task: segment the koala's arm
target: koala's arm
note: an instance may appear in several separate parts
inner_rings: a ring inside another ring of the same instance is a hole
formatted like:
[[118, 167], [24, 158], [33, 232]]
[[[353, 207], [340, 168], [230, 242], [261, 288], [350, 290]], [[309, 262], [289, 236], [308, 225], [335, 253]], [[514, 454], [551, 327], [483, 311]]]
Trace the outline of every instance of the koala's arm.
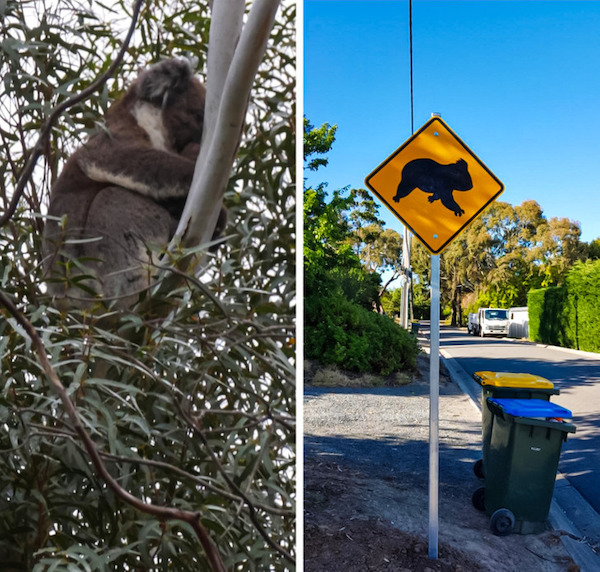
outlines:
[[179, 155], [194, 162], [195, 163], [198, 157], [200, 150], [200, 144], [194, 142], [187, 144]]
[[183, 198], [187, 196], [193, 175], [195, 165], [195, 161], [183, 156], [127, 141], [110, 140], [103, 137], [91, 141], [78, 152], [77, 162], [83, 173], [93, 181], [112, 184], [141, 194], [159, 202], [173, 198]]

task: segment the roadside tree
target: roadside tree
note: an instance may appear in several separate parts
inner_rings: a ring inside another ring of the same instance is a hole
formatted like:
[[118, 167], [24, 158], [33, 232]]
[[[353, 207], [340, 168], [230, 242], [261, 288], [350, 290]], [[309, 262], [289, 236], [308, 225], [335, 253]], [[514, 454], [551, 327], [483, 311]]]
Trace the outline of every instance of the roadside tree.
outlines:
[[[305, 184], [304, 195], [304, 261], [305, 277], [304, 324], [306, 357], [358, 372], [370, 371], [385, 375], [399, 369], [414, 367], [417, 350], [416, 340], [387, 317], [372, 311], [379, 306], [380, 276], [374, 270], [382, 259], [373, 257], [372, 244], [383, 234], [377, 214], [377, 207], [365, 190], [345, 189], [328, 192], [324, 183], [312, 187]], [[335, 129], [326, 124], [316, 130], [305, 118], [304, 127], [306, 168], [313, 170], [328, 163], [322, 155], [329, 151], [334, 141]]]

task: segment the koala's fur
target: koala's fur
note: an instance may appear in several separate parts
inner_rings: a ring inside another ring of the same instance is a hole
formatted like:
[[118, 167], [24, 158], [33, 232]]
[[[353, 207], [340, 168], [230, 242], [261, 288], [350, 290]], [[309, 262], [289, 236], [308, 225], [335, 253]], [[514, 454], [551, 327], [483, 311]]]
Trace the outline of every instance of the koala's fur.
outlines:
[[[70, 157], [51, 191], [49, 211], [43, 242], [43, 252], [49, 292], [59, 307], [88, 307], [93, 300], [101, 299], [108, 304], [114, 300], [117, 308], [129, 307], [150, 284], [153, 273], [151, 247], [155, 251], [165, 246], [173, 235], [182, 212], [191, 182], [202, 135], [205, 98], [205, 88], [193, 74], [187, 60], [173, 59], [156, 64], [143, 71], [123, 96], [110, 107], [106, 116], [106, 128], [94, 135]], [[215, 235], [222, 231], [226, 218], [223, 210]], [[64, 226], [52, 218], [67, 215]]]

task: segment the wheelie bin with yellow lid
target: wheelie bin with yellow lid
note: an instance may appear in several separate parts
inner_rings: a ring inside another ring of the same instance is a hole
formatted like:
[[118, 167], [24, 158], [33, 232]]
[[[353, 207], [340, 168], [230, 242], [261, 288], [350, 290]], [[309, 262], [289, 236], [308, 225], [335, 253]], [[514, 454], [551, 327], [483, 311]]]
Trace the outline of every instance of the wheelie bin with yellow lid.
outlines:
[[575, 426], [563, 420], [572, 417], [571, 411], [548, 401], [536, 399], [510, 399], [488, 398], [485, 405], [493, 415], [492, 431], [487, 462], [490, 474], [486, 477], [482, 497], [485, 512], [489, 516], [491, 529], [496, 534], [502, 536], [515, 532], [523, 534], [536, 533], [544, 530], [551, 503], [562, 444], [567, 438], [568, 433], [575, 433]]
[[482, 458], [476, 462], [473, 469], [475, 474], [478, 478], [484, 478], [486, 474], [486, 460], [491, 434], [493, 415], [485, 404], [488, 397], [501, 398], [540, 399], [549, 401], [551, 395], [558, 395], [560, 391], [554, 388], [554, 384], [545, 378], [531, 374], [525, 373], [495, 372], [489, 371], [474, 372], [473, 377], [482, 387]]

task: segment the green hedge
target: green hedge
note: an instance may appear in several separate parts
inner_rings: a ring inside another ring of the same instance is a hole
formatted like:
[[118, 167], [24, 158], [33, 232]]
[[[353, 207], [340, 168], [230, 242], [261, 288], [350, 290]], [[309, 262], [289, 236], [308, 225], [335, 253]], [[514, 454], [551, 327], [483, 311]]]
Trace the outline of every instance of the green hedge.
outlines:
[[529, 327], [529, 335], [531, 339], [538, 342], [589, 351], [600, 352], [600, 321], [597, 316], [600, 309], [600, 260], [576, 264], [567, 275], [565, 286], [548, 288], [530, 291], [528, 295]]
[[325, 297], [310, 296], [305, 299], [305, 321], [304, 338], [305, 356], [323, 363], [336, 365], [346, 370], [362, 373], [370, 372], [382, 375], [387, 375], [395, 371], [413, 369], [416, 365], [416, 358], [419, 350], [416, 338], [397, 325], [392, 319], [368, 310], [347, 300], [340, 295], [333, 295]]
[[569, 292], [569, 306], [572, 317], [570, 324], [572, 338], [576, 340], [576, 348], [588, 351], [600, 352], [600, 321], [597, 316], [600, 311], [600, 259], [577, 264], [569, 273], [566, 279]]
[[568, 295], [566, 287], [551, 287], [542, 289], [532, 290], [528, 293], [529, 336], [532, 340], [552, 345], [571, 347], [571, 341], [567, 335], [569, 317], [566, 311]]

